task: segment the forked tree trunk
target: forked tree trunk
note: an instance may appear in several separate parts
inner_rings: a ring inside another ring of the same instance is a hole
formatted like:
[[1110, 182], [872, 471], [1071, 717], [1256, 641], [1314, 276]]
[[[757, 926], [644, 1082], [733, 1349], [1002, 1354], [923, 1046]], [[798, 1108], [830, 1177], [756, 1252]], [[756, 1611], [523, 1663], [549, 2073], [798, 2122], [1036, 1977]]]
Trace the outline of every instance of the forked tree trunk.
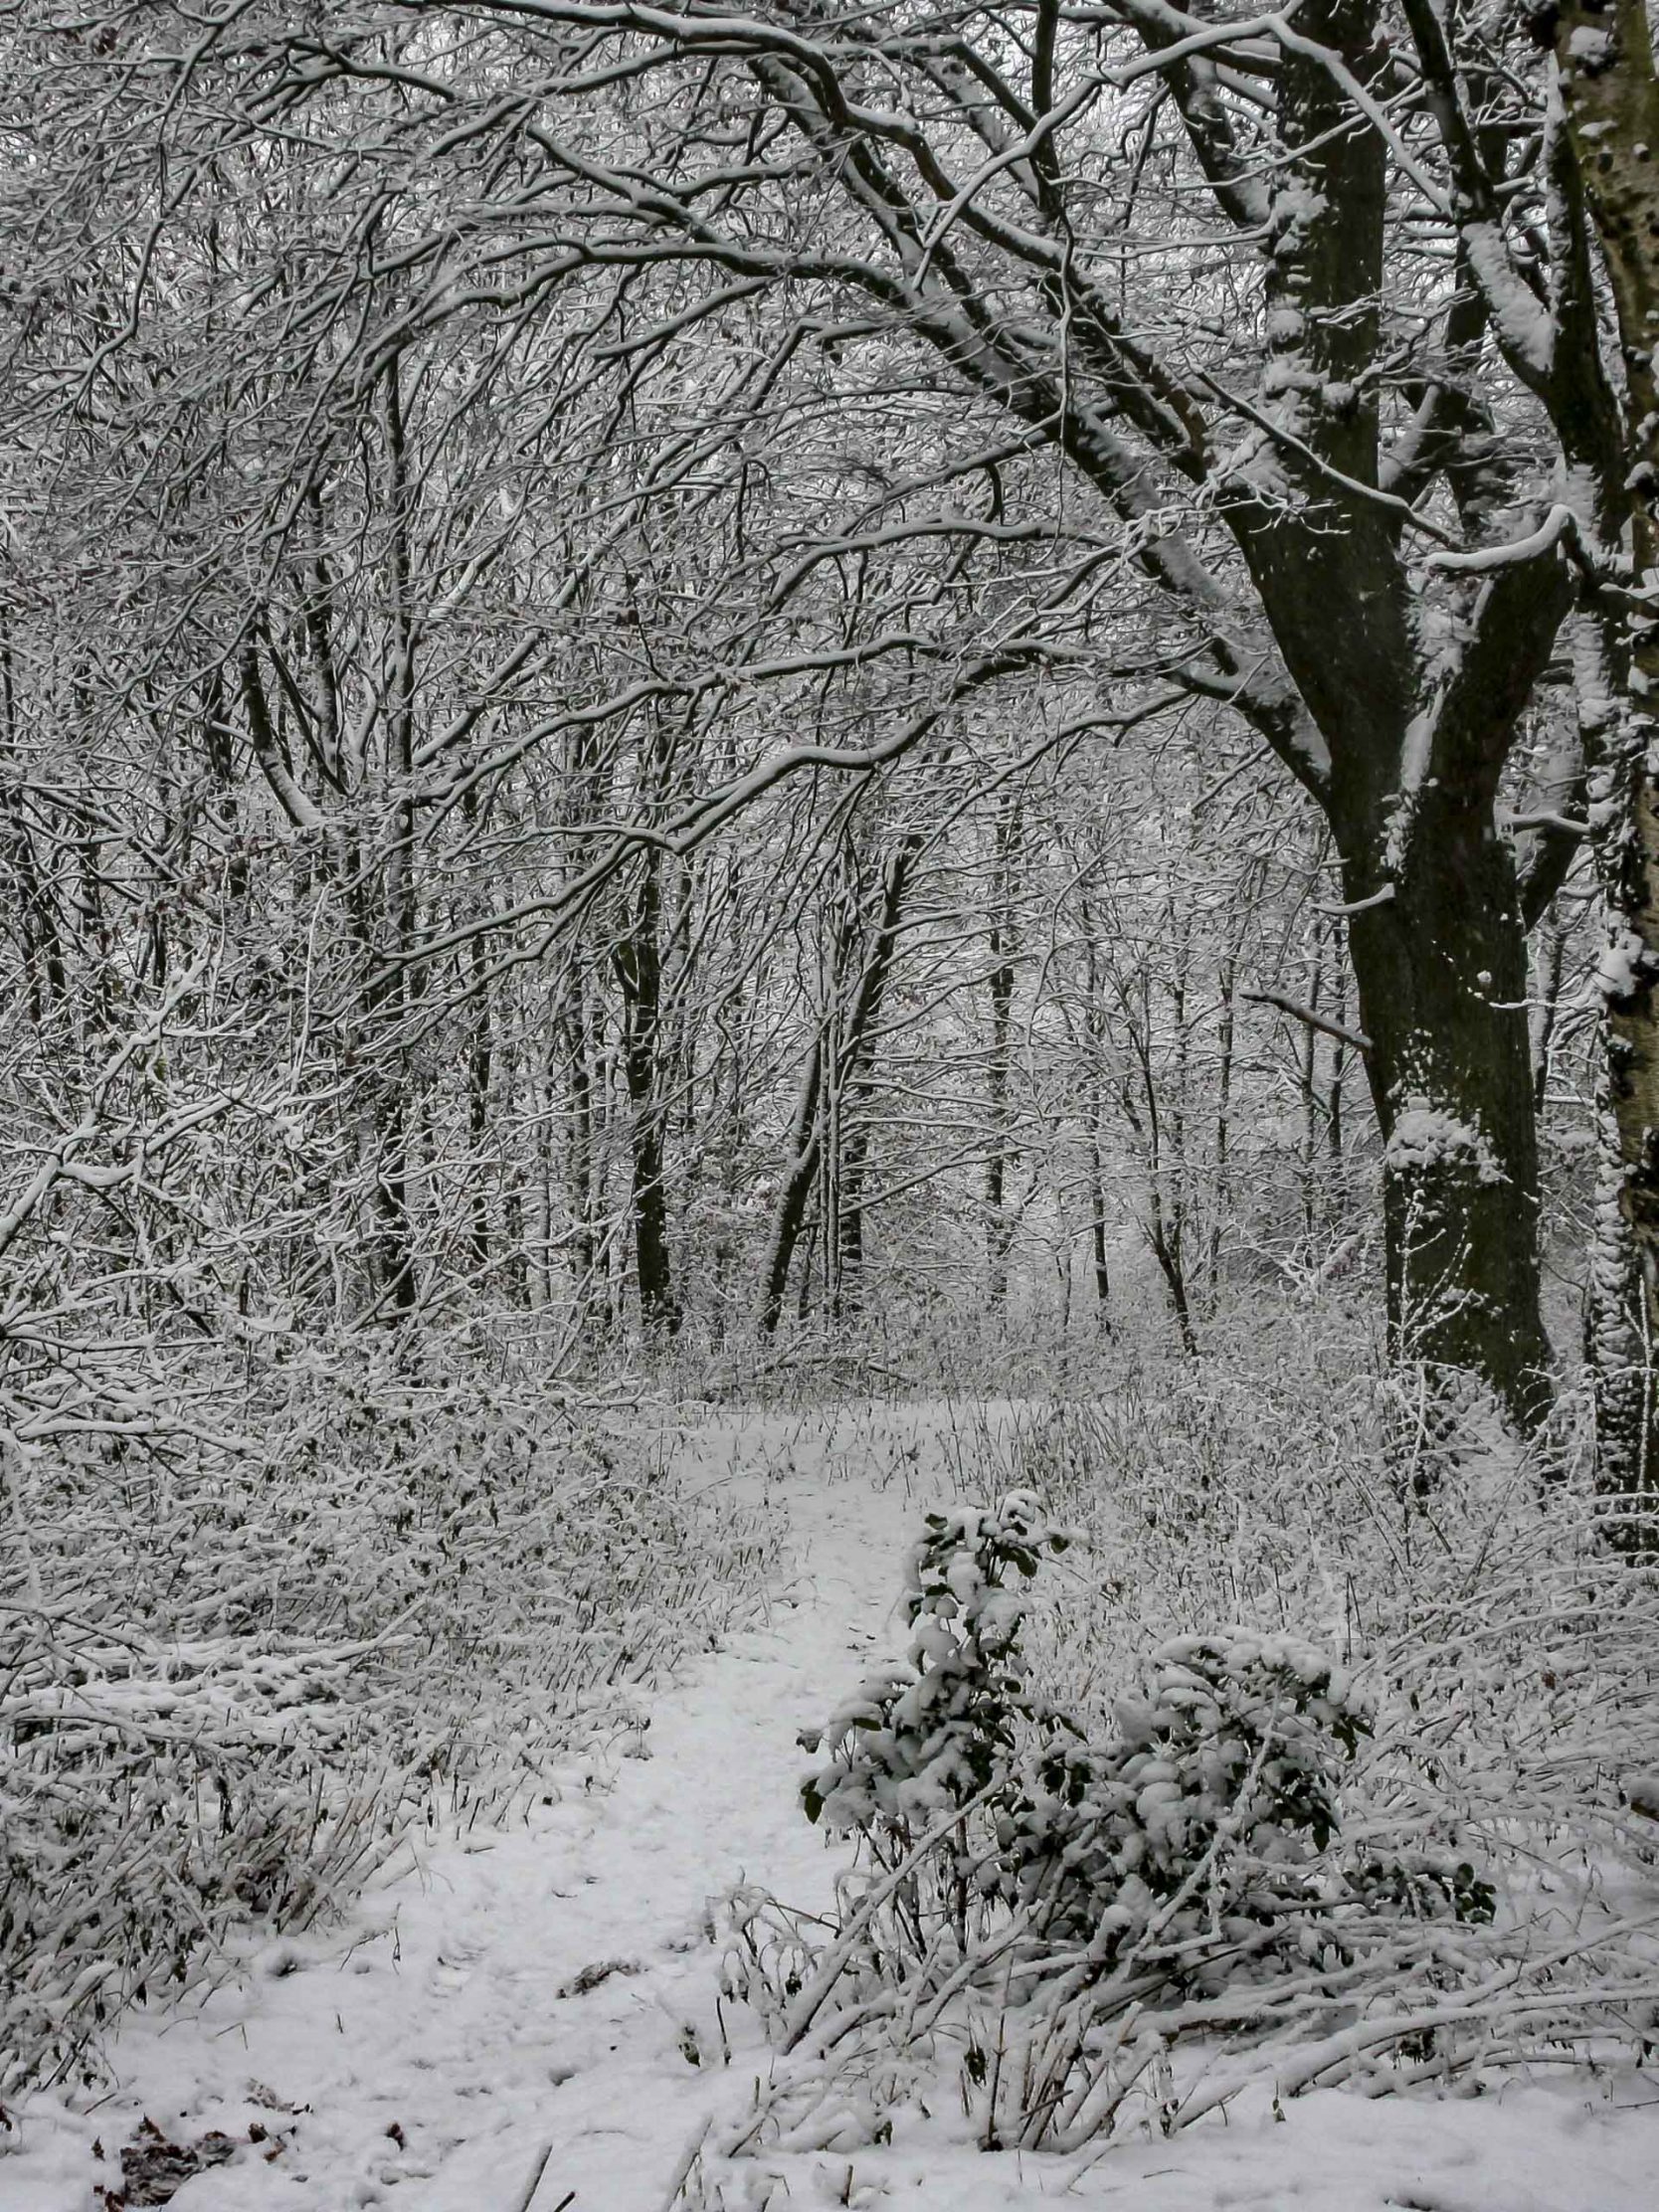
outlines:
[[[1292, 518], [1241, 495], [1234, 527], [1276, 641], [1330, 762], [1309, 779], [1341, 856], [1369, 1078], [1384, 1143], [1383, 1217], [1389, 1335], [1397, 1356], [1482, 1376], [1523, 1429], [1534, 1427], [1551, 1399], [1537, 1254], [1538, 1171], [1526, 1019], [1525, 914], [1513, 856], [1495, 821], [1502, 769], [1572, 593], [1559, 561], [1510, 566], [1450, 587], [1464, 633], [1451, 658], [1429, 640], [1395, 518], [1347, 487], [1383, 481], [1382, 423], [1373, 393], [1383, 337], [1378, 309], [1387, 245], [1388, 157], [1380, 133], [1355, 127], [1352, 99], [1323, 53], [1287, 54], [1277, 78], [1278, 126], [1286, 152], [1273, 187], [1266, 292], [1270, 360], [1262, 394], [1275, 419], [1318, 462], [1300, 475], [1307, 505]], [[1340, 55], [1354, 80], [1383, 89], [1391, 53], [1378, 0], [1311, 0], [1297, 31]], [[1449, 384], [1423, 406], [1459, 436], [1470, 402]], [[1464, 342], [1478, 349], [1486, 326], [1479, 308]]]
[[[758, 1318], [763, 1333], [773, 1334], [781, 1317], [792, 1264], [803, 1237], [815, 1192], [823, 1198], [826, 1172], [839, 1181], [844, 1164], [839, 1158], [826, 1162], [827, 1149], [836, 1134], [835, 1100], [852, 1097], [864, 1073], [899, 941], [909, 881], [924, 840], [912, 833], [888, 859], [873, 943], [837, 1024], [833, 1008], [823, 1017], [809, 1053], [792, 1128], [791, 1154], [775, 1213]], [[862, 1187], [867, 1147], [858, 1143], [853, 1199], [859, 1265], [863, 1256]], [[831, 1297], [839, 1244], [826, 1254]], [[842, 968], [839, 949], [831, 967], [837, 979]], [[834, 1241], [843, 1233], [838, 1223], [830, 1230]]]

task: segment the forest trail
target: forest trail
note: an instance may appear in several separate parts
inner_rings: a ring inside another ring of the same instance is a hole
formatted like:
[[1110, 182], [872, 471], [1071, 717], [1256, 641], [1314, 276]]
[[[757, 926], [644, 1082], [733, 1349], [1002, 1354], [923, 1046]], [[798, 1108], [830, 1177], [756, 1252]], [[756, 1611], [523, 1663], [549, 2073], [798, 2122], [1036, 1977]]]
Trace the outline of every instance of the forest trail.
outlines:
[[122, 2087], [110, 2104], [84, 2120], [43, 2100], [25, 2120], [36, 2138], [0, 2164], [5, 2212], [86, 2212], [93, 2182], [118, 2178], [90, 2148], [126, 2141], [142, 2116], [182, 2141], [213, 2127], [244, 2140], [251, 2125], [288, 2136], [276, 2158], [244, 2157], [187, 2181], [171, 2201], [182, 2212], [333, 2212], [393, 2201], [413, 2212], [519, 2212], [538, 2165], [535, 2212], [549, 2212], [574, 2190], [572, 2212], [639, 2212], [659, 2202], [708, 2103], [708, 2063], [719, 2066], [712, 1909], [735, 1884], [753, 1880], [801, 1905], [829, 1904], [837, 1860], [798, 1811], [797, 1788], [806, 1759], [796, 1741], [876, 1660], [903, 1648], [897, 1598], [917, 1462], [931, 1439], [926, 1416], [895, 1411], [829, 1425], [780, 1415], [693, 1430], [677, 1448], [689, 1486], [730, 1480], [788, 1513], [784, 1558], [761, 1622], [708, 1656], [685, 1681], [641, 1701], [641, 1726], [593, 1772], [564, 1777], [565, 1795], [522, 1828], [437, 1845], [403, 1879], [371, 1889], [350, 1929], [278, 1945], [253, 1977], [221, 1990], [191, 2017], [129, 2024], [113, 2052]]
[[[788, 1534], [764, 1618], [640, 1706], [640, 1725], [602, 1766], [563, 1776], [565, 1794], [524, 1828], [437, 1845], [400, 1879], [375, 1885], [347, 1928], [281, 1945], [193, 2014], [131, 2021], [112, 2048], [120, 2089], [91, 2114], [38, 2098], [21, 2113], [21, 2142], [0, 2161], [0, 2212], [96, 2212], [95, 2184], [118, 2184], [117, 2155], [144, 2120], [183, 2142], [217, 2128], [241, 2145], [231, 2162], [187, 2179], [170, 2201], [181, 2212], [661, 2212], [678, 2166], [710, 2116], [739, 2111], [767, 2057], [749, 2018], [728, 2015], [735, 2060], [723, 2066], [713, 1911], [735, 1884], [749, 1881], [809, 1910], [829, 1903], [839, 1858], [798, 1812], [799, 1729], [818, 1723], [861, 1676], [902, 1651], [902, 1550], [948, 1474], [949, 1415], [939, 1406], [712, 1421], [679, 1444], [689, 1480], [743, 1484], [787, 1513]], [[926, 2124], [903, 2116], [890, 2147], [769, 2160], [786, 2176], [768, 2199], [765, 2164], [753, 2168], [753, 2204], [888, 2206], [892, 2212], [998, 2212], [1047, 2201], [1155, 2212], [1650, 2212], [1659, 2154], [1659, 2101], [1638, 2110], [1580, 2069], [1474, 2098], [1366, 2098], [1326, 2091], [1295, 2100], [1280, 2125], [1262, 2096], [1174, 2140], [1131, 2130], [1089, 2161], [981, 2156], [943, 2109]]]

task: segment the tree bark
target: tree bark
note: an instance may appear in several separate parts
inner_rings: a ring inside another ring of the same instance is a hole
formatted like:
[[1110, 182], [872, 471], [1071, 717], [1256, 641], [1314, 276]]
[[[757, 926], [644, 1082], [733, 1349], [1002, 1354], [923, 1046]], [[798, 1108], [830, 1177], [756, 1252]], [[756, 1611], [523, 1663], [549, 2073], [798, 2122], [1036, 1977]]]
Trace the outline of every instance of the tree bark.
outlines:
[[637, 1285], [642, 1321], [648, 1327], [676, 1334], [683, 1316], [673, 1287], [664, 1179], [663, 1111], [659, 1091], [657, 1049], [661, 1020], [661, 970], [658, 929], [660, 899], [658, 855], [650, 850], [645, 857], [639, 895], [627, 935], [614, 956], [625, 1004], [624, 1071], [632, 1112], [632, 1199]]
[[[879, 1016], [899, 939], [910, 876], [924, 840], [911, 833], [887, 861], [873, 942], [850, 1000], [837, 1025], [834, 1009], [828, 1010], [814, 1038], [802, 1082], [792, 1134], [792, 1150], [776, 1211], [758, 1320], [763, 1333], [772, 1334], [780, 1319], [792, 1263], [806, 1225], [811, 1198], [827, 1172], [826, 1152], [833, 1133], [832, 1101], [850, 1097], [867, 1065], [871, 1035]], [[856, 1154], [857, 1258], [861, 1265], [863, 1243], [861, 1187], [865, 1161], [862, 1144]], [[831, 1299], [834, 1294], [834, 1275], [842, 1250], [839, 1225], [830, 1229], [834, 1242], [826, 1256]], [[839, 1178], [841, 1161], [829, 1163], [829, 1172]], [[841, 961], [832, 962], [832, 975], [838, 976]], [[826, 1209], [829, 1221], [836, 1222], [834, 1209]]]
[[763, 1334], [773, 1334], [780, 1320], [791, 1267], [817, 1178], [821, 1144], [820, 1111], [824, 1050], [822, 1030], [814, 1039], [803, 1075], [792, 1135], [792, 1149], [775, 1214], [759, 1319]]
[[1089, 1144], [1089, 1180], [1091, 1259], [1098, 1318], [1102, 1330], [1109, 1336], [1113, 1333], [1110, 1315], [1110, 1277], [1106, 1231], [1104, 1182], [1097, 1107], [1096, 1125], [1091, 1130]]
[[[1392, 876], [1393, 897], [1352, 915], [1350, 936], [1371, 1091], [1384, 1141], [1383, 1213], [1388, 1325], [1395, 1355], [1440, 1369], [1470, 1368], [1484, 1375], [1521, 1427], [1534, 1428], [1550, 1404], [1549, 1347], [1542, 1323], [1537, 1238], [1539, 1183], [1526, 1005], [1526, 956], [1513, 859], [1483, 804], [1460, 805], [1455, 791], [1424, 792], [1409, 865]], [[1351, 895], [1361, 898], [1368, 879], [1349, 869]]]
[[1621, 481], [1603, 483], [1602, 537], [1616, 545], [1621, 526], [1629, 550], [1612, 585], [1594, 595], [1595, 656], [1582, 694], [1617, 703], [1601, 730], [1593, 790], [1598, 863], [1611, 937], [1601, 974], [1607, 1039], [1605, 1121], [1617, 1146], [1600, 1179], [1592, 1256], [1592, 1347], [1596, 1377], [1598, 1489], [1608, 1505], [1608, 1539], [1633, 1557], [1659, 1551], [1659, 1412], [1655, 1353], [1659, 1340], [1659, 631], [1650, 588], [1659, 556], [1659, 384], [1653, 357], [1659, 334], [1659, 87], [1646, 11], [1640, 0], [1615, 0], [1604, 7], [1563, 7], [1556, 28], [1556, 52], [1567, 127], [1612, 291], [1626, 379]]
[[1007, 1303], [1010, 1253], [1014, 1228], [1006, 1200], [1011, 1129], [1009, 1119], [1010, 1061], [1014, 981], [1013, 891], [1013, 872], [1021, 829], [1017, 806], [1005, 803], [993, 828], [989, 994], [990, 1000], [990, 1036], [986, 1067], [990, 1129], [984, 1191], [987, 1249], [987, 1305], [992, 1314], [1000, 1314]]

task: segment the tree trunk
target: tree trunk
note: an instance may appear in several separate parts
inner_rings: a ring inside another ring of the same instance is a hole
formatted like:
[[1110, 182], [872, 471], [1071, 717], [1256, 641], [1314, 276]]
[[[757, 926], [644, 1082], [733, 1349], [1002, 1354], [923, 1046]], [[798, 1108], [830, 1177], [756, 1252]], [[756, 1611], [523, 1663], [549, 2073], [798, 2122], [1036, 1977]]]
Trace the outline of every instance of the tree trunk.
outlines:
[[467, 1175], [469, 1183], [470, 1253], [479, 1270], [487, 1269], [490, 1258], [490, 1223], [486, 1164], [489, 1148], [489, 1124], [494, 1061], [494, 1048], [483, 937], [473, 938], [472, 960], [475, 1007], [467, 1068], [468, 1136]]
[[[1316, 1084], [1318, 1069], [1318, 1032], [1311, 1022], [1304, 1025], [1300, 1041], [1301, 1062], [1299, 1071], [1302, 1109], [1302, 1159], [1301, 1163], [1303, 1233], [1311, 1252], [1318, 1222], [1319, 1148], [1318, 1144], [1320, 1105]], [[1311, 1014], [1320, 1014], [1324, 980], [1323, 948], [1316, 928], [1310, 955], [1305, 1003]]]
[[1566, 920], [1557, 920], [1548, 925], [1536, 962], [1535, 1022], [1532, 1042], [1535, 1116], [1542, 1118], [1547, 1102], [1553, 1048], [1558, 1022], [1568, 931]]
[[1144, 1112], [1137, 1107], [1130, 1082], [1123, 1082], [1120, 1097], [1125, 1119], [1143, 1145], [1148, 1188], [1148, 1213], [1142, 1229], [1165, 1281], [1184, 1354], [1196, 1358], [1198, 1353], [1186, 1275], [1183, 1233], [1184, 1217], [1178, 1200], [1166, 1203], [1166, 1143], [1151, 1044], [1152, 1021], [1150, 981], [1142, 980], [1142, 1024], [1131, 1027], [1131, 1047], [1140, 1077]]
[[[792, 1150], [776, 1211], [759, 1316], [761, 1331], [771, 1335], [779, 1323], [793, 1259], [803, 1234], [814, 1190], [832, 1202], [842, 1164], [838, 1158], [827, 1163], [826, 1148], [837, 1132], [835, 1102], [852, 1096], [866, 1067], [871, 1034], [877, 1023], [898, 943], [909, 879], [924, 840], [912, 833], [887, 862], [874, 941], [843, 1015], [834, 1005], [825, 1011], [811, 1048], [792, 1129]], [[840, 1252], [839, 1227], [831, 1224], [826, 1258], [830, 1295]], [[862, 1251], [862, 1183], [867, 1148], [861, 1143], [857, 1150], [858, 1253]], [[842, 963], [839, 947], [831, 966], [831, 990], [837, 989]], [[835, 1179], [828, 1190], [821, 1187], [826, 1176]], [[834, 1224], [835, 1212], [827, 1208], [826, 1220]]]
[[1207, 1262], [1207, 1291], [1212, 1304], [1218, 1294], [1224, 1221], [1230, 1205], [1231, 1096], [1236, 1027], [1237, 955], [1230, 949], [1222, 960], [1220, 976], [1222, 1007], [1219, 1039], [1215, 1121], [1213, 1191], [1214, 1216], [1211, 1224]]
[[[1388, 1327], [1393, 1353], [1436, 1369], [1476, 1371], [1523, 1429], [1533, 1428], [1551, 1400], [1537, 1253], [1538, 1173], [1526, 1020], [1525, 923], [1513, 856], [1495, 823], [1499, 779], [1572, 593], [1559, 560], [1500, 566], [1462, 591], [1456, 654], [1430, 652], [1394, 519], [1347, 486], [1381, 483], [1382, 422], [1374, 395], [1389, 184], [1382, 135], [1353, 127], [1353, 108], [1323, 55], [1287, 55], [1278, 75], [1278, 123], [1286, 154], [1274, 182], [1267, 283], [1269, 363], [1262, 403], [1318, 462], [1299, 476], [1306, 503], [1293, 517], [1241, 495], [1233, 527], [1287, 669], [1324, 744], [1329, 763], [1309, 773], [1285, 750], [1324, 812], [1342, 861], [1370, 1081], [1384, 1143], [1383, 1215]], [[1381, 80], [1390, 53], [1376, 0], [1316, 0], [1297, 30], [1340, 54], [1358, 82]]]
[[[1659, 786], [1655, 772], [1659, 754], [1659, 633], [1650, 596], [1598, 590], [1594, 657], [1581, 697], [1618, 703], [1606, 716], [1593, 792], [1598, 865], [1612, 938], [1600, 971], [1608, 1041], [1604, 1123], [1617, 1143], [1599, 1188], [1592, 1255], [1592, 1336], [1597, 1395], [1597, 1489], [1609, 1503], [1608, 1540], [1635, 1558], [1659, 1552], [1659, 1394], [1654, 1360], [1659, 1337]], [[1615, 544], [1623, 526], [1629, 567], [1619, 581], [1643, 589], [1659, 560], [1659, 393], [1653, 351], [1659, 332], [1659, 188], [1652, 155], [1659, 144], [1659, 83], [1643, 0], [1616, 0], [1606, 7], [1563, 7], [1555, 36], [1564, 104], [1587, 204], [1600, 242], [1616, 312], [1627, 386], [1620, 483], [1604, 487], [1601, 535]]]
[[1089, 1146], [1089, 1181], [1091, 1255], [1099, 1324], [1107, 1336], [1112, 1334], [1110, 1315], [1110, 1279], [1106, 1233], [1104, 1181], [1099, 1132], [1099, 1109], [1096, 1105], [1096, 1125], [1091, 1132]]
[[632, 1114], [632, 1199], [637, 1284], [642, 1320], [648, 1327], [676, 1333], [682, 1312], [673, 1290], [664, 1182], [663, 1116], [657, 1065], [657, 1043], [661, 1018], [661, 971], [657, 931], [659, 908], [659, 859], [653, 851], [645, 854], [638, 902], [625, 941], [616, 949], [616, 966], [623, 988], [626, 1016], [623, 1061]]
[[992, 964], [988, 980], [990, 1003], [990, 1033], [987, 1066], [989, 1142], [984, 1189], [987, 1252], [987, 1306], [992, 1313], [999, 1314], [1006, 1305], [1013, 1226], [1008, 1210], [1010, 1057], [1014, 981], [1013, 895], [1013, 870], [1020, 832], [1018, 808], [1005, 804], [993, 829], [992, 881], [992, 918], [988, 941]]
[[1392, 895], [1369, 904], [1379, 888], [1375, 871], [1344, 862], [1352, 912], [1349, 931], [1371, 1090], [1384, 1142], [1383, 1214], [1388, 1329], [1394, 1356], [1442, 1370], [1471, 1369], [1485, 1377], [1522, 1430], [1534, 1429], [1551, 1403], [1548, 1343], [1542, 1323], [1537, 1249], [1538, 1166], [1526, 1006], [1526, 948], [1513, 855], [1496, 831], [1489, 803], [1465, 803], [1453, 789], [1422, 790], [1403, 863], [1388, 877]]
[[836, 1320], [858, 1315], [863, 1309], [863, 1189], [868, 1147], [868, 1127], [856, 1125], [841, 1146], [836, 1214], [835, 1273], [832, 1312]]
[[822, 1031], [815, 1038], [804, 1073], [793, 1128], [791, 1153], [775, 1216], [759, 1319], [763, 1333], [774, 1333], [780, 1320], [791, 1267], [817, 1178], [821, 1145], [819, 1113], [824, 1053]]
[[1152, 1251], [1166, 1283], [1183, 1351], [1190, 1358], [1198, 1358], [1198, 1348], [1193, 1324], [1180, 1242], [1172, 1240], [1160, 1197], [1155, 1197], [1147, 1232]]
[[[389, 842], [382, 853], [377, 912], [365, 911], [360, 932], [370, 973], [364, 997], [364, 1046], [369, 1065], [375, 1145], [374, 1196], [379, 1219], [377, 1293], [371, 1311], [401, 1326], [412, 1320], [421, 1303], [410, 1184], [413, 1147], [410, 1049], [403, 1031], [414, 988], [400, 958], [414, 946], [417, 929], [416, 807], [414, 775], [417, 650], [410, 554], [411, 486], [399, 371], [396, 362], [387, 371], [384, 389], [384, 492], [389, 530], [387, 562], [388, 618], [381, 672], [386, 730], [385, 787], [392, 800]], [[272, 726], [258, 686], [248, 694], [250, 725], [257, 733]], [[243, 681], [257, 673], [257, 661], [250, 647]]]

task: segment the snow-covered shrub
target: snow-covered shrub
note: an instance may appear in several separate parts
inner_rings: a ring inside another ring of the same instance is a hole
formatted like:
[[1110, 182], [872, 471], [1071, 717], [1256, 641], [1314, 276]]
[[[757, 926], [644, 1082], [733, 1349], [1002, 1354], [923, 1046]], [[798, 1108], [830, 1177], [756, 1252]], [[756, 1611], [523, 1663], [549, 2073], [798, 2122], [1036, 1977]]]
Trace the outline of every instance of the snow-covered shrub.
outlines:
[[[1354, 2000], [1382, 2020], [1448, 2018], [1329, 2063], [1390, 2069], [1382, 2080], [1411, 2079], [1409, 2053], [1425, 2036], [1437, 2069], [1517, 2062], [1543, 2038], [1596, 2036], [1637, 2055], [1650, 2039], [1659, 1987], [1659, 1900], [1653, 1889], [1653, 1829], [1629, 1810], [1628, 1782], [1659, 1754], [1659, 1577], [1631, 1572], [1599, 1543], [1597, 1503], [1566, 1394], [1548, 1468], [1473, 1421], [1460, 1438], [1454, 1474], [1425, 1493], [1399, 1478], [1390, 1382], [1359, 1362], [1331, 1324], [1312, 1314], [1282, 1330], [1273, 1349], [1126, 1374], [1108, 1394], [1025, 1409], [1016, 1419], [963, 1426], [965, 1479], [1041, 1487], [1053, 1510], [1079, 1531], [1092, 1571], [1026, 1620], [1024, 1672], [1034, 1694], [1068, 1695], [1080, 1727], [1096, 1742], [1113, 1728], [1116, 1692], [1150, 1642], [1205, 1635], [1216, 1618], [1238, 1619], [1262, 1636], [1308, 1633], [1339, 1659], [1362, 1693], [1372, 1721], [1343, 1769], [1341, 1865], [1358, 1935]], [[1425, 1917], [1419, 1942], [1395, 1908]], [[1467, 1996], [1491, 1982], [1502, 2004]]]
[[[940, 1516], [910, 1576], [911, 1661], [839, 1708], [820, 1751], [807, 1806], [859, 1844], [831, 1931], [769, 1900], [740, 1901], [727, 1971], [784, 2054], [739, 2125], [709, 2142], [704, 2161], [718, 2203], [722, 2157], [795, 2181], [794, 2158], [863, 2139], [958, 2098], [983, 2143], [1077, 2151], [1130, 2124], [1174, 2132], [1265, 2082], [1276, 2096], [1350, 2080], [1377, 2094], [1593, 2052], [1611, 2065], [1644, 2063], [1659, 2023], [1659, 1904], [1644, 1779], [1659, 1759], [1659, 1577], [1630, 1572], [1598, 1545], [1588, 1476], [1538, 1464], [1471, 1423], [1437, 1488], [1401, 1482], [1380, 1380], [1308, 1315], [1278, 1361], [1175, 1363], [1117, 1377], [1110, 1395], [959, 1412], [952, 1422], [961, 1488], [1034, 1493], [1079, 1542], [1036, 1580], [994, 1557], [997, 1516]], [[1033, 1562], [1048, 1524], [1025, 1497], [1016, 1533]]]
[[1343, 1851], [1341, 1783], [1372, 1724], [1372, 1708], [1348, 1671], [1294, 1635], [1242, 1629], [1174, 1638], [1152, 1654], [1134, 1687], [1115, 1698], [1110, 1729], [1092, 1738], [1061, 1706], [1027, 1688], [1020, 1641], [1027, 1600], [1010, 1577], [1029, 1581], [1044, 1551], [1063, 1551], [1068, 1535], [1047, 1525], [1031, 1492], [1013, 1492], [996, 1507], [932, 1514], [910, 1563], [907, 1607], [913, 1630], [907, 1668], [874, 1678], [832, 1716], [823, 1739], [830, 1754], [802, 1787], [808, 1817], [857, 1834], [880, 1870], [906, 1865], [918, 1955], [948, 1922], [959, 1950], [983, 1938], [968, 1908], [1000, 1908], [1019, 1921], [1024, 1951], [1083, 1951], [1099, 1979], [1133, 1959], [1141, 1993], [1216, 1992], [1239, 1974], [1349, 1955], [1389, 1916], [1490, 1920], [1493, 1893], [1468, 1864], [1433, 1854], [1397, 1861], [1372, 1840], [1356, 1854]]
[[1370, 1723], [1341, 1670], [1303, 1643], [1242, 1632], [1179, 1639], [1158, 1650], [1139, 1689], [1116, 1702], [1117, 1734], [1102, 1745], [1046, 1752], [1006, 1846], [1014, 1864], [1017, 1896], [1042, 1898], [1044, 1934], [1091, 1942], [1107, 1963], [1157, 1929], [1166, 1942], [1193, 1947], [1193, 1969], [1174, 1961], [1175, 1981], [1217, 1979], [1205, 1940], [1217, 1933], [1243, 1956], [1281, 1949], [1299, 1955], [1323, 1898], [1319, 1875], [1338, 1830], [1340, 1770]]
[[990, 1511], [966, 1506], [926, 1515], [926, 1533], [910, 1553], [905, 1604], [913, 1631], [908, 1668], [872, 1679], [834, 1713], [823, 1735], [832, 1755], [802, 1787], [806, 1815], [833, 1830], [857, 1829], [881, 1852], [890, 1843], [902, 1849], [937, 1816], [1003, 1784], [1018, 1748], [1020, 1726], [1041, 1720], [1014, 1670], [1025, 1603], [1009, 1574], [1030, 1580], [1043, 1551], [1064, 1551], [1067, 1534], [1046, 1526], [1034, 1495], [1012, 1492]]

